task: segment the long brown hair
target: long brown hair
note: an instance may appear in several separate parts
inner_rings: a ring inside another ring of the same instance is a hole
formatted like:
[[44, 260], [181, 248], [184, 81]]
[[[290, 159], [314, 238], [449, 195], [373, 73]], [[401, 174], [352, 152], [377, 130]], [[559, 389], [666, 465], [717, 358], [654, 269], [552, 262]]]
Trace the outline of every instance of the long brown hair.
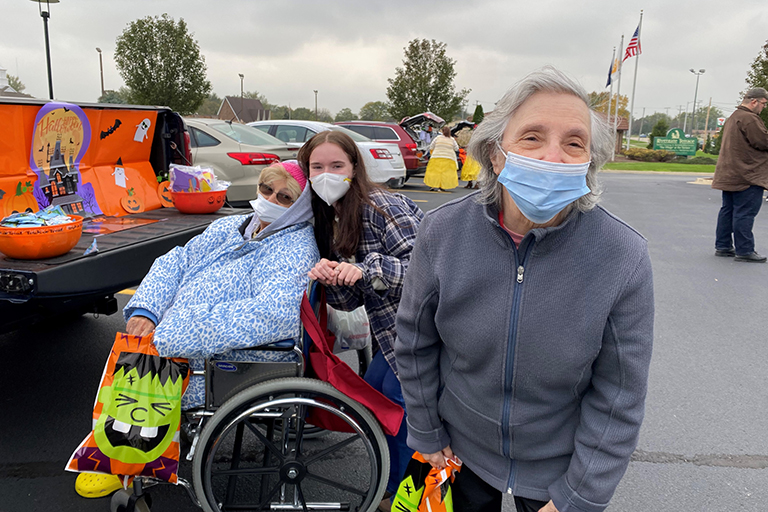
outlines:
[[[353, 165], [353, 175], [349, 191], [332, 206], [327, 205], [312, 189], [312, 204], [315, 221], [315, 238], [322, 258], [334, 259], [334, 252], [346, 258], [354, 256], [362, 236], [363, 226], [363, 207], [367, 204], [378, 209], [372, 202], [369, 196], [372, 190], [380, 187], [372, 182], [368, 176], [362, 155], [356, 143], [346, 134], [337, 130], [327, 130], [318, 133], [306, 142], [299, 151], [297, 158], [304, 174], [309, 180], [309, 160], [314, 149], [326, 142], [334, 144], [343, 150]], [[334, 231], [334, 221], [337, 215], [339, 220]]]

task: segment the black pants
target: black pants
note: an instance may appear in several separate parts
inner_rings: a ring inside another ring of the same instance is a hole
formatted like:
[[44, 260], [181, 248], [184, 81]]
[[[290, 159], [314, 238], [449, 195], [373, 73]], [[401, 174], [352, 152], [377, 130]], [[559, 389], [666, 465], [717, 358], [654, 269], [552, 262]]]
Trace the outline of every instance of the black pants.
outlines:
[[[502, 510], [502, 492], [489, 485], [468, 468], [465, 463], [451, 486], [454, 508], [454, 512], [493, 512]], [[547, 503], [526, 498], [514, 497], [517, 512], [537, 512], [542, 507]]]

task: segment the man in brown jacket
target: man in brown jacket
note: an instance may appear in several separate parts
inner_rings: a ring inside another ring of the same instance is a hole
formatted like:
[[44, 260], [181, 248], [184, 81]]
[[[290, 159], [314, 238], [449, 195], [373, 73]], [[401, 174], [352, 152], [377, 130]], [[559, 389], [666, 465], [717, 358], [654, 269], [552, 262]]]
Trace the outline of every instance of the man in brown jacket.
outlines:
[[754, 220], [761, 207], [764, 189], [768, 187], [768, 130], [759, 115], [768, 102], [768, 91], [763, 88], [754, 88], [747, 92], [742, 102], [726, 122], [722, 133], [721, 150], [711, 188], [722, 190], [722, 206], [719, 213], [716, 231], [716, 256], [729, 257], [735, 256], [736, 261], [764, 263], [767, 258], [755, 252], [754, 238], [752, 232]]

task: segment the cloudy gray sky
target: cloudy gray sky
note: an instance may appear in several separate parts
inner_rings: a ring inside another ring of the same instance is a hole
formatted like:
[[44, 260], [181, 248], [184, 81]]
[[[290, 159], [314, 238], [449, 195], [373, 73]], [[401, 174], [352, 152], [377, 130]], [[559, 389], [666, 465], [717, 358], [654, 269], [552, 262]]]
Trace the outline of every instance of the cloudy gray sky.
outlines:
[[[641, 8], [644, 12], [634, 114], [677, 111], [693, 101], [696, 78], [688, 68], [707, 69], [700, 79], [698, 97], [706, 105], [709, 100], [729, 114], [745, 88], [746, 72], [768, 37], [768, 3], [764, 0], [648, 0], [641, 2], [610, 0], [475, 0], [428, 2], [424, 1], [196, 0], [63, 0], [51, 6], [50, 32], [54, 90], [57, 99], [73, 101], [95, 101], [100, 94], [98, 46], [104, 51], [104, 76], [106, 89], [118, 89], [123, 83], [113, 61], [115, 39], [131, 21], [149, 15], [167, 14], [186, 20], [205, 57], [213, 89], [219, 96], [240, 94], [239, 72], [245, 74], [245, 90], [259, 90], [273, 103], [314, 108], [314, 89], [318, 90], [318, 106], [334, 113], [346, 106], [356, 112], [367, 101], [386, 100], [387, 81], [402, 62], [404, 46], [413, 38], [429, 38], [447, 43], [449, 56], [457, 61], [456, 87], [470, 89], [469, 110], [479, 101], [487, 112], [514, 81], [542, 65], [552, 64], [576, 76], [589, 91], [604, 91], [613, 46], [618, 46], [622, 33], [628, 42], [639, 21]], [[21, 78], [30, 95], [48, 97], [43, 28], [37, 4], [27, 0], [0, 0], [0, 65]], [[635, 58], [626, 60], [621, 88], [622, 93], [631, 94]]]

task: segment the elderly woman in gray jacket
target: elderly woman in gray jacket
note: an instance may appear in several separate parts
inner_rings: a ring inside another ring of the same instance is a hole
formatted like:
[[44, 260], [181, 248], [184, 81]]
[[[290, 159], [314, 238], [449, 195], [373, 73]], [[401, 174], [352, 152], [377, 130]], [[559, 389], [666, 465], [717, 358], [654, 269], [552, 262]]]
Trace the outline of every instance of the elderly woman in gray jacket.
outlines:
[[398, 311], [395, 353], [408, 414], [408, 443], [436, 467], [444, 467], [446, 459], [456, 456], [465, 463], [452, 489], [455, 511], [501, 510], [502, 491], [513, 494], [518, 511], [600, 512], [605, 509], [629, 463], [642, 423], [652, 345], [654, 309], [651, 266], [645, 238], [599, 205], [598, 169], [607, 161], [613, 141], [602, 119], [590, 110], [587, 93], [576, 81], [548, 66], [525, 77], [507, 93], [477, 129], [468, 150], [481, 165], [481, 191], [432, 210], [421, 223]]

